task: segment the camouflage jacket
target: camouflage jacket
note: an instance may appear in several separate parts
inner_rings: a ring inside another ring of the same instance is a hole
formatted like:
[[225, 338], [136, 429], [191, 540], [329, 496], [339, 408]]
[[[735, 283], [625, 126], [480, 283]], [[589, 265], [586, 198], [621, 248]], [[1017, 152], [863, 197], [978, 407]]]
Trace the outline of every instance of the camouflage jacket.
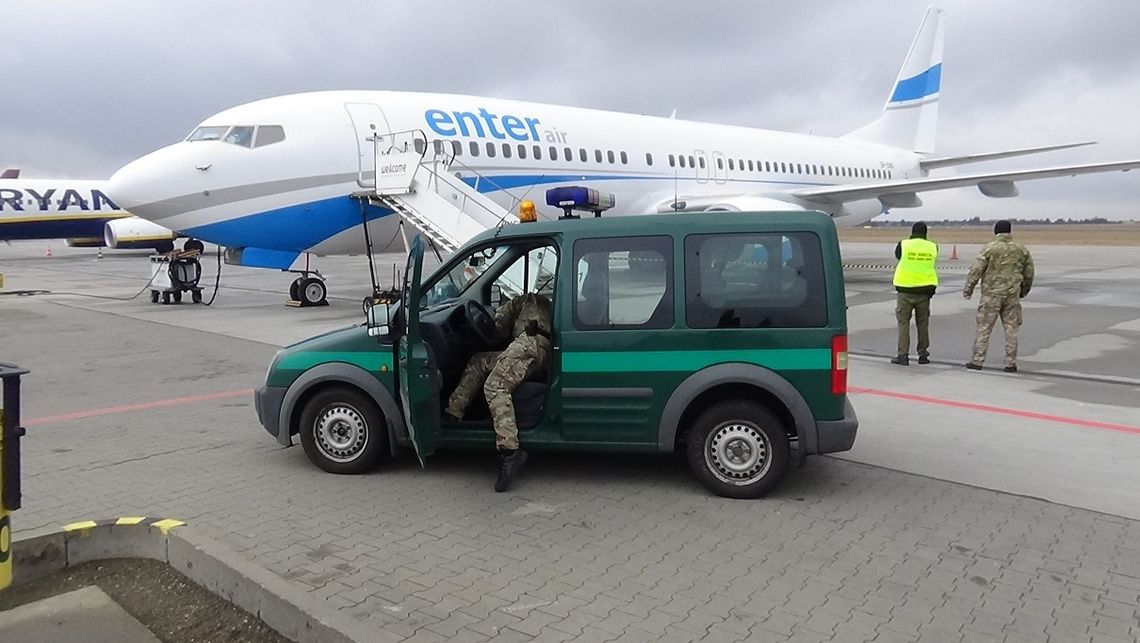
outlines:
[[1022, 245], [1014, 241], [1010, 233], [1001, 233], [984, 247], [971, 266], [963, 291], [967, 296], [971, 296], [977, 283], [981, 279], [982, 295], [998, 297], [1024, 296], [1031, 288], [1035, 272], [1033, 260], [1028, 250]]
[[549, 299], [545, 296], [533, 293], [527, 293], [511, 300], [498, 309], [495, 317], [495, 321], [498, 332], [501, 337], [515, 338], [525, 333], [529, 321], [536, 321], [539, 329], [549, 334], [552, 327], [552, 305]]

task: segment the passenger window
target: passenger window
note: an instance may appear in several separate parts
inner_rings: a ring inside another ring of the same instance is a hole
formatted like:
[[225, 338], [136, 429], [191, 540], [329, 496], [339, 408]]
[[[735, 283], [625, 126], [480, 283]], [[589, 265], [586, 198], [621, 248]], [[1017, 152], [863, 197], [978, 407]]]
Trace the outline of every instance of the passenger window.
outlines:
[[521, 159], [527, 159], [527, 148], [525, 144], [520, 144], [517, 146], [518, 158]]
[[685, 289], [687, 325], [692, 328], [770, 328], [821, 327], [827, 324], [826, 291], [819, 237], [811, 233], [792, 233], [738, 234], [705, 234], [688, 236], [685, 241]]
[[462, 146], [459, 141], [453, 140], [450, 142], [452, 150], [452, 155], [453, 157], [462, 155]]
[[594, 149], [595, 162], [599, 164], [603, 162], [603, 155], [601, 149]]
[[285, 135], [283, 127], [278, 125], [264, 125], [258, 127], [254, 147], [261, 147], [285, 140]]
[[254, 128], [253, 126], [236, 126], [231, 128], [224, 138], [224, 142], [244, 147], [252, 147]]
[[653, 159], [652, 154], [647, 152], [645, 156], [646, 156], [646, 164], [650, 166], [654, 165], [653, 164]]
[[619, 156], [621, 164], [625, 165], [628, 164], [628, 157], [626, 152], [624, 151], [620, 151]]
[[754, 164], [753, 160], [749, 159], [747, 162], [748, 169], [749, 173], [754, 171]]
[[470, 156], [476, 157], [480, 155], [479, 144], [475, 141], [470, 141], [469, 146]]
[[549, 146], [549, 158], [553, 161], [557, 161], [559, 157], [557, 149], [555, 146]]
[[668, 162], [670, 167], [675, 167], [675, 158], [673, 154], [669, 154], [668, 157]]
[[488, 142], [486, 144], [486, 152], [488, 157], [493, 158], [496, 156], [496, 147], [494, 143]]
[[573, 158], [572, 149], [569, 147], [564, 147], [564, 157], [565, 161], [570, 162]]
[[614, 153], [612, 150], [608, 150], [607, 153], [607, 159], [610, 164], [612, 164], [615, 162], [615, 158]]
[[683, 154], [679, 157], [680, 161], [680, 167], [685, 169], [686, 165], [686, 158]]
[[[724, 160], [718, 157], [716, 160], [717, 169], [724, 169]], [[732, 169], [733, 165], [732, 159], [729, 159], [729, 168]]]
[[674, 319], [673, 288], [673, 240], [667, 236], [581, 239], [574, 244], [574, 287], [573, 328], [580, 330], [654, 329], [672, 328]]
[[588, 162], [588, 153], [586, 149], [580, 147], [579, 152], [579, 157], [581, 162], [584, 163]]
[[[693, 155], [689, 155], [688, 158], [689, 166], [695, 168], [696, 166], [695, 160]], [[700, 160], [702, 161], [701, 166], [703, 169], [704, 165], [703, 158]]]
[[417, 154], [423, 154], [426, 149], [426, 141], [419, 138], [415, 138], [413, 145], [414, 149]]
[[507, 143], [502, 143], [502, 154], [503, 158], [512, 158], [512, 150], [511, 145]]
[[533, 158], [536, 160], [542, 160], [542, 148], [538, 145], [534, 145], [532, 148], [533, 154]]

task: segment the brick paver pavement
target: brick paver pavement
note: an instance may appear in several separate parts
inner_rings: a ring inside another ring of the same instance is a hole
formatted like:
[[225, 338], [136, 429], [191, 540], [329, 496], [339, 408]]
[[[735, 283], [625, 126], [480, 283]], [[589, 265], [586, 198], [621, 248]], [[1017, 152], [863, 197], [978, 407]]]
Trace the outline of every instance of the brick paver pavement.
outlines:
[[[310, 465], [299, 447], [283, 450], [258, 426], [249, 397], [33, 425], [25, 442], [25, 508], [14, 514], [17, 537], [77, 519], [135, 514], [178, 517], [338, 609], [375, 627], [377, 640], [649, 640], [1134, 641], [1140, 638], [1140, 522], [827, 458], [813, 458], [764, 501], [735, 501], [712, 497], [692, 480], [679, 457], [535, 454], [513, 493], [493, 494], [493, 453], [441, 454], [422, 471], [412, 457], [399, 459], [364, 477], [329, 476]], [[5, 358], [36, 370], [25, 384], [29, 418], [79, 410], [74, 400], [105, 399], [103, 406], [256, 386], [273, 346], [120, 318], [75, 311], [64, 328], [5, 347]], [[111, 369], [83, 330], [97, 327], [139, 349]], [[180, 342], [196, 346], [176, 364], [164, 364], [149, 351]], [[72, 355], [67, 365], [42, 360], [47, 352]]]

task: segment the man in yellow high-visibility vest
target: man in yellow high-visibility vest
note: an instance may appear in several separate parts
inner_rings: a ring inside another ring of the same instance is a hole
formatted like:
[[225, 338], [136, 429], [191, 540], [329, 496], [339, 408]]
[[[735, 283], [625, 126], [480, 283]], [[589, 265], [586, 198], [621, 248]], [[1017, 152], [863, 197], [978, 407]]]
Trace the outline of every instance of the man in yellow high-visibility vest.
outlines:
[[937, 266], [938, 246], [927, 239], [927, 225], [920, 220], [913, 225], [910, 237], [899, 242], [895, 250], [895, 256], [899, 260], [894, 275], [893, 284], [896, 291], [896, 318], [898, 326], [898, 343], [896, 357], [890, 359], [892, 363], [905, 366], [909, 365], [910, 335], [910, 320], [913, 313], [917, 330], [917, 351], [919, 364], [929, 364], [929, 332], [930, 302], [938, 285]]

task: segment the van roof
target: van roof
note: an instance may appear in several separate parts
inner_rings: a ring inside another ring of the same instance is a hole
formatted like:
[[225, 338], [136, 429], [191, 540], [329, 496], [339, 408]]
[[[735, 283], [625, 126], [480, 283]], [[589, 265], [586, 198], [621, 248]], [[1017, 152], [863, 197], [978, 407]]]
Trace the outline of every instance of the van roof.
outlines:
[[516, 224], [486, 231], [471, 239], [468, 243], [475, 244], [494, 238], [509, 238], [524, 236], [564, 233], [593, 235], [599, 232], [607, 235], [628, 236], [680, 231], [693, 232], [757, 232], [778, 230], [789, 231], [817, 231], [834, 230], [834, 223], [826, 213], [811, 211], [768, 211], [764, 212], [710, 212], [592, 217], [587, 213], [576, 219], [560, 219]]

